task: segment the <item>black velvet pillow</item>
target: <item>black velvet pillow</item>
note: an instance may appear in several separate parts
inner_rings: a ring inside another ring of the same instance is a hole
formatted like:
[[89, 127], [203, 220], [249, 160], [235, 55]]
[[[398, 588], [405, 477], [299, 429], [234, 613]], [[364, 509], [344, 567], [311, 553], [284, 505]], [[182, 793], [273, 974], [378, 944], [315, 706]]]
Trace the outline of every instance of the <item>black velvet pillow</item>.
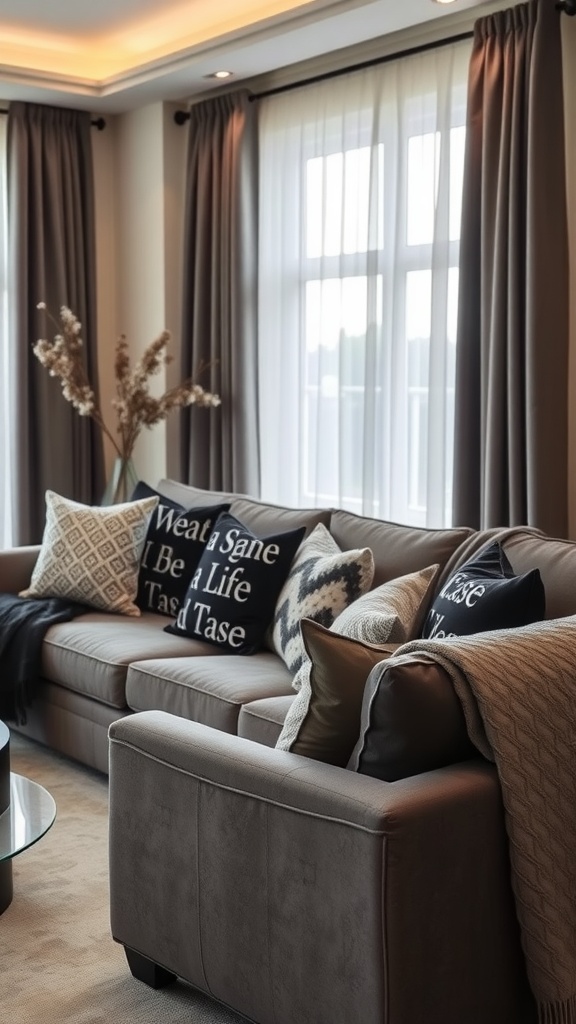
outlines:
[[496, 542], [487, 547], [474, 558], [459, 568], [446, 582], [432, 604], [424, 623], [422, 638], [442, 638], [465, 635], [492, 630], [518, 627], [543, 619], [545, 615], [545, 593], [539, 570], [535, 569], [517, 576], [500, 544]]
[[140, 563], [136, 603], [141, 610], [154, 612], [173, 617], [177, 615], [192, 575], [198, 564], [218, 515], [229, 508], [230, 504], [219, 504], [212, 506], [186, 509], [178, 503], [160, 494], [143, 482], [138, 482], [130, 500], [135, 500], [158, 495], [159, 503], [150, 521]]
[[448, 673], [428, 655], [405, 654], [394, 657], [373, 669], [368, 678], [363, 694], [360, 735], [347, 766], [351, 770], [390, 782], [472, 758], [480, 755], [468, 736], [462, 707]]
[[219, 646], [229, 653], [245, 655], [253, 653], [259, 648], [273, 615], [277, 598], [305, 532], [304, 527], [270, 536], [259, 538], [230, 513], [223, 513], [218, 518], [189, 586], [175, 623], [164, 628], [166, 632], [208, 642]]

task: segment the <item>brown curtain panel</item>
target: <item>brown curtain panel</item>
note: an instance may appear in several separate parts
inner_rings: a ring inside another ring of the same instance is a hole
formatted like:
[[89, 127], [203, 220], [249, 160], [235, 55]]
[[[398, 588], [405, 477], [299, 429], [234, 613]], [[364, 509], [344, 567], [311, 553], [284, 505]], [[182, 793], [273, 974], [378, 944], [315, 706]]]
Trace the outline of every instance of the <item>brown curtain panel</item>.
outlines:
[[[255, 103], [250, 103], [247, 91], [211, 99], [192, 108], [189, 127], [184, 238], [184, 304], [182, 342], [182, 372], [221, 395], [223, 405], [216, 411], [187, 409], [182, 416], [182, 479], [197, 486], [258, 494], [260, 485], [258, 432], [257, 353], [257, 179], [258, 169]], [[199, 374], [200, 368], [209, 364], [209, 371]]]
[[39, 337], [52, 337], [56, 330], [36, 307], [43, 300], [56, 316], [62, 304], [72, 309], [81, 321], [90, 381], [95, 388], [97, 374], [95, 245], [91, 121], [89, 113], [18, 102], [10, 104], [7, 135], [10, 310], [9, 363], [15, 414], [10, 439], [13, 449], [14, 479], [12, 489], [15, 544], [39, 543], [45, 522], [45, 492], [47, 488], [86, 504], [99, 502], [104, 486], [102, 439], [91, 421], [78, 415], [63, 397], [60, 384], [40, 364], [31, 350]]
[[566, 536], [568, 517], [567, 470], [568, 415], [567, 408], [568, 335], [569, 329], [568, 256], [560, 17], [552, 0], [540, 0], [477, 20], [470, 66], [460, 265], [460, 287], [457, 342], [453, 522], [479, 528], [527, 523], [557, 536]]

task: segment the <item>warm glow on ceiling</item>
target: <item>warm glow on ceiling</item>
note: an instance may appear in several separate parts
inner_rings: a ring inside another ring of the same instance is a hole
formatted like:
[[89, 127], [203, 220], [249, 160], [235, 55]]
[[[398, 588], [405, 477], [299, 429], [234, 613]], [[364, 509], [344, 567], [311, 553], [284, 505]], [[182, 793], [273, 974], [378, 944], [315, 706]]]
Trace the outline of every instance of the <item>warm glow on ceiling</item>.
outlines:
[[[14, 24], [3, 24], [0, 14], [0, 66], [34, 70], [56, 76], [69, 76], [87, 81], [100, 82], [179, 52], [188, 50], [250, 27], [303, 6], [316, 7], [313, 0], [232, 0], [165, 0], [153, 10], [125, 20], [109, 31], [101, 31], [93, 24], [84, 30], [77, 25], [68, 31], [58, 30], [39, 32], [33, 28], [20, 29]], [[95, 12], [99, 4], [95, 1]]]

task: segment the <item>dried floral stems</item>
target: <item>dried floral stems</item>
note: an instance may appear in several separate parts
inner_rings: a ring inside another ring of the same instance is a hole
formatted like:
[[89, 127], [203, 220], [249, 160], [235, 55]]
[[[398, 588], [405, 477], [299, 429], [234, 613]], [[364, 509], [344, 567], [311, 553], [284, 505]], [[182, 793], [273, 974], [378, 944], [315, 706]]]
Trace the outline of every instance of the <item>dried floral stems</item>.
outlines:
[[[206, 407], [220, 406], [220, 398], [189, 379], [177, 386], [168, 389], [158, 398], [149, 393], [149, 379], [171, 362], [173, 357], [166, 352], [171, 334], [164, 330], [145, 350], [142, 356], [131, 370], [127, 340], [125, 335], [121, 335], [116, 345], [115, 362], [116, 398], [111, 401], [117, 415], [116, 438], [106, 425], [87, 376], [83, 356], [83, 342], [81, 336], [81, 325], [73, 312], [66, 306], [61, 306], [59, 321], [48, 311], [45, 302], [39, 302], [37, 308], [45, 311], [57, 329], [52, 342], [45, 339], [38, 340], [33, 348], [35, 355], [52, 376], [60, 378], [64, 396], [81, 415], [91, 417], [110, 441], [121, 459], [127, 461], [132, 455], [135, 444], [142, 427], [149, 428], [165, 419], [172, 409], [194, 404]], [[209, 364], [200, 366], [199, 372], [204, 372]]]

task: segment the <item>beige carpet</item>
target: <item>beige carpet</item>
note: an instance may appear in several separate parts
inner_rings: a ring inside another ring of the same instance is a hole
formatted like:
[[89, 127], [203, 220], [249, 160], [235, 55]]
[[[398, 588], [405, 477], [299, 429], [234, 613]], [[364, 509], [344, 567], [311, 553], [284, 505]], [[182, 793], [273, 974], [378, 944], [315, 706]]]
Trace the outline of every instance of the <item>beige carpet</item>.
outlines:
[[11, 769], [38, 781], [52, 793], [57, 805], [57, 820], [45, 837], [14, 860], [14, 900], [0, 919], [0, 1021], [12, 1024], [173, 1024], [245, 1024], [246, 1019], [179, 981], [163, 990], [154, 990], [131, 977], [122, 947], [111, 939], [109, 928], [107, 860], [107, 779], [12, 733], [11, 746]]

